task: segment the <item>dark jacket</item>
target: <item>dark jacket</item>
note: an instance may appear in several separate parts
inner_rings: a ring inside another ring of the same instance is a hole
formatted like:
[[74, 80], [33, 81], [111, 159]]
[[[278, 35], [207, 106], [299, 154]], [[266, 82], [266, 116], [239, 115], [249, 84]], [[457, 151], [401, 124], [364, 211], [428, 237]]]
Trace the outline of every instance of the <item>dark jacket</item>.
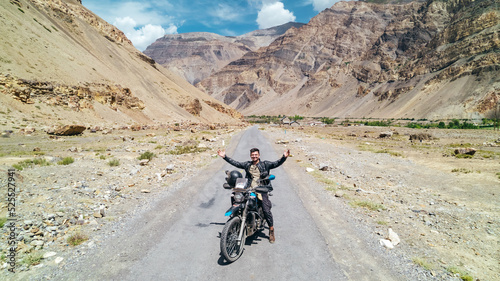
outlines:
[[[257, 164], [257, 166], [260, 172], [260, 178], [262, 179], [266, 178], [269, 174], [271, 169], [277, 168], [281, 165], [286, 161], [287, 157], [283, 156], [277, 161], [264, 161], [260, 160]], [[230, 164], [238, 168], [244, 169], [246, 173], [245, 177], [248, 179], [247, 186], [251, 183], [252, 179], [252, 175], [249, 171], [251, 164], [252, 166], [252, 161], [240, 162], [236, 161], [228, 156], [225, 156], [224, 160]], [[274, 190], [269, 180], [262, 183], [263, 185], [267, 185], [270, 191]]]

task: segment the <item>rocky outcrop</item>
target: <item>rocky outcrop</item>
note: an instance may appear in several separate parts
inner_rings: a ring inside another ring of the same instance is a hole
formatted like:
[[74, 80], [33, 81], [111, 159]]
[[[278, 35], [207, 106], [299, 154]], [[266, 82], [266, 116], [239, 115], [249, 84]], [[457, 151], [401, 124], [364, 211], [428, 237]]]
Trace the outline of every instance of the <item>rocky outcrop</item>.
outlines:
[[132, 94], [130, 89], [117, 85], [90, 83], [86, 86], [70, 85], [64, 85], [46, 81], [39, 81], [20, 79], [15, 78], [9, 75], [0, 75], [0, 85], [4, 88], [0, 91], [13, 97], [13, 98], [27, 104], [32, 104], [36, 102], [44, 103], [49, 105], [66, 107], [78, 111], [85, 109], [93, 109], [93, 102], [95, 101], [108, 106], [112, 109], [117, 110], [119, 106], [129, 109], [141, 110], [145, 108], [144, 103]]
[[477, 109], [489, 93], [500, 93], [499, 51], [500, 42], [498, 37], [500, 14], [493, 0], [464, 0], [442, 1], [429, 1], [384, 5], [352, 1], [336, 3], [331, 9], [326, 9], [300, 29], [290, 29], [268, 47], [248, 53], [201, 82], [196, 86], [219, 100], [231, 105], [245, 114], [291, 115], [298, 114], [313, 116], [360, 117], [468, 118], [483, 115]]
[[219, 70], [229, 63], [240, 58], [246, 53], [250, 51], [254, 51], [263, 46], [267, 46], [278, 37], [285, 33], [288, 29], [301, 27], [303, 23], [290, 23], [262, 30], [255, 31], [236, 37], [223, 36], [211, 33], [201, 32], [167, 35], [165, 35], [146, 48], [144, 53], [166, 68], [183, 77], [192, 84], [196, 84], [213, 73]]

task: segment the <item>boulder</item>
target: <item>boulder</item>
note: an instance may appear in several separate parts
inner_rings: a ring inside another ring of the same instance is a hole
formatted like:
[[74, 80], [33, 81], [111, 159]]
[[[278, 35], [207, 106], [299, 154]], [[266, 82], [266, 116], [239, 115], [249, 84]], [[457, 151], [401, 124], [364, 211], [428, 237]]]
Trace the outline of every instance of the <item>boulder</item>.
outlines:
[[379, 135], [380, 138], [388, 138], [392, 137], [393, 133], [392, 131], [389, 131], [385, 132], [381, 132]]
[[47, 131], [50, 135], [51, 134], [62, 136], [66, 136], [77, 135], [82, 134], [82, 133], [86, 128], [85, 126], [79, 125], [66, 125], [64, 126], [59, 128], [52, 132]]
[[472, 148], [457, 148], [457, 150], [456, 148], [454, 152], [455, 154], [456, 155], [461, 154], [474, 155], [476, 151], [476, 149]]
[[389, 228], [388, 233], [388, 238], [394, 246], [398, 245], [400, 243], [400, 239], [397, 233], [396, 233], [391, 229], [393, 228]]

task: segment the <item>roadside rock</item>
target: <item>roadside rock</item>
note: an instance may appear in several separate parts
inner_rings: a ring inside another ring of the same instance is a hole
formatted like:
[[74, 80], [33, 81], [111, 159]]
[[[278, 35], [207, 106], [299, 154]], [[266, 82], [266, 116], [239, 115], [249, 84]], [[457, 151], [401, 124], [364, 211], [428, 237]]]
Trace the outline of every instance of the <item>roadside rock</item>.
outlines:
[[455, 155], [464, 154], [471, 155], [471, 156], [475, 154], [476, 150], [477, 149], [471, 148], [459, 148], [454, 150]]
[[78, 135], [82, 133], [86, 128], [85, 126], [77, 125], [66, 125], [57, 129], [52, 133], [51, 131], [47, 131], [47, 133], [61, 136], [65, 136]]

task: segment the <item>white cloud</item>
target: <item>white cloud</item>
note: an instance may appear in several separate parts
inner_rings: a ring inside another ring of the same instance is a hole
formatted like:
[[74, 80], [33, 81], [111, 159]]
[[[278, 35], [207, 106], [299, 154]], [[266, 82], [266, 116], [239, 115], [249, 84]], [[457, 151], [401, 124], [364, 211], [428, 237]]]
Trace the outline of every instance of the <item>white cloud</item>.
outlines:
[[284, 8], [284, 4], [281, 2], [267, 3], [263, 3], [263, 5], [261, 9], [258, 13], [257, 19], [257, 23], [260, 29], [263, 29], [283, 24], [291, 21], [295, 21], [296, 17], [288, 10]]
[[125, 33], [125, 34], [132, 42], [135, 47], [141, 51], [145, 50], [147, 46], [166, 34], [177, 34], [177, 27], [171, 23], [165, 30], [162, 26], [158, 25], [147, 24], [141, 27], [137, 27], [137, 23], [132, 17], [125, 17], [123, 18], [117, 18], [113, 24]]
[[221, 20], [228, 21], [232, 21], [236, 20], [242, 16], [238, 13], [237, 8], [224, 4], [218, 4], [217, 9], [211, 11], [210, 14]]
[[331, 8], [332, 7], [334, 3], [341, 1], [339, 0], [312, 0], [313, 9], [318, 12], [322, 11], [327, 8]]

